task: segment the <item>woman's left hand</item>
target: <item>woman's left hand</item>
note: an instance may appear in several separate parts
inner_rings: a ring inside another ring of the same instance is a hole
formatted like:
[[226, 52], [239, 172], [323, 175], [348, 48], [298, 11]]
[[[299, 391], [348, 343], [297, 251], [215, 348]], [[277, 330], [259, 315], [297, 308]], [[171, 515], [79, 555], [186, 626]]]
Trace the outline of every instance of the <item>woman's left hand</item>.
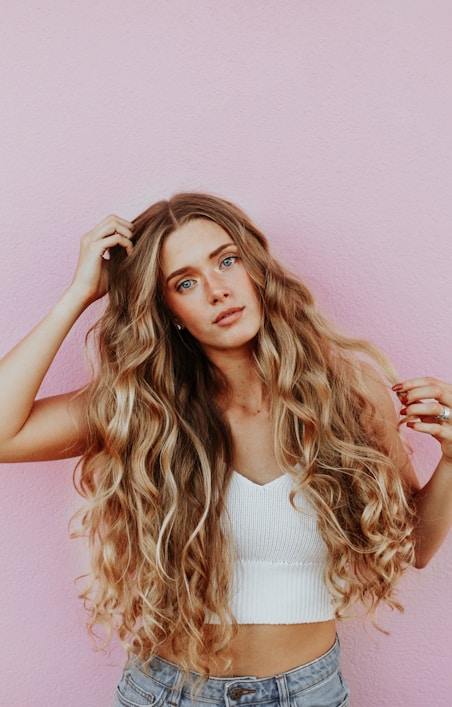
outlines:
[[440, 442], [443, 455], [452, 463], [452, 384], [430, 377], [411, 379], [392, 386], [403, 406], [399, 414], [407, 416], [406, 422], [407, 426], [416, 431], [429, 434]]

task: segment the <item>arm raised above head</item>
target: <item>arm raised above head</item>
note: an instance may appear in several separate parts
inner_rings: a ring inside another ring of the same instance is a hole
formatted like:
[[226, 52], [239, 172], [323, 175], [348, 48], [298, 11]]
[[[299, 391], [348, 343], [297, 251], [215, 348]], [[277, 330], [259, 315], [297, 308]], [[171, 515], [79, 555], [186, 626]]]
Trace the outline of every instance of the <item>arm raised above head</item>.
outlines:
[[108, 262], [101, 257], [108, 248], [121, 245], [129, 254], [134, 246], [131, 241], [133, 224], [114, 216], [110, 216], [82, 238], [78, 265], [72, 283], [47, 316], [0, 361], [0, 462], [38, 461], [78, 456], [84, 452], [86, 434], [84, 408], [86, 397], [82, 392], [74, 392], [39, 400], [35, 399], [41, 384], [64, 339], [79, 316], [91, 303], [105, 294], [108, 280]]

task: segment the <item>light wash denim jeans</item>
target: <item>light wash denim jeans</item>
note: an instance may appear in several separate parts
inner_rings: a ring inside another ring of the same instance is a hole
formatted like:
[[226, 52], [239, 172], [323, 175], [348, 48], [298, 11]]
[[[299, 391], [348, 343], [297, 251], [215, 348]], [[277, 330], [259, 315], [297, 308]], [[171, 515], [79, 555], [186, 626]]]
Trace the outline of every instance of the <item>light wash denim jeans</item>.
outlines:
[[265, 678], [246, 677], [228, 678], [210, 678], [202, 683], [202, 687], [192, 700], [190, 689], [193, 681], [197, 676], [193, 673], [190, 681], [183, 681], [183, 674], [177, 666], [160, 658], [155, 658], [146, 672], [139, 664], [126, 666], [116, 692], [115, 707], [140, 707], [151, 706], [188, 707], [192, 705], [199, 705], [203, 707], [249, 707], [253, 706], [268, 707], [349, 707], [349, 691], [343, 680], [339, 667], [340, 641], [336, 639], [334, 646], [325, 654], [312, 662], [284, 673]]

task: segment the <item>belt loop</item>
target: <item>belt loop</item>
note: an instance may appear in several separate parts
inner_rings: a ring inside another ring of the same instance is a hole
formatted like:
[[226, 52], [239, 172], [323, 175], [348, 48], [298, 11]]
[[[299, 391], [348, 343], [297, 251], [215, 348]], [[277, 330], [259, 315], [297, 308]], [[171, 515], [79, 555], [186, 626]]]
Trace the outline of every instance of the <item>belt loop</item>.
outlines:
[[178, 707], [181, 699], [181, 695], [184, 683], [185, 678], [185, 674], [182, 670], [178, 669], [175, 672], [175, 678], [173, 686], [170, 689], [168, 695], [168, 700], [167, 704], [171, 707]]
[[287, 682], [286, 675], [285, 673], [275, 676], [275, 678], [279, 695], [280, 707], [290, 707], [290, 695], [289, 688]]

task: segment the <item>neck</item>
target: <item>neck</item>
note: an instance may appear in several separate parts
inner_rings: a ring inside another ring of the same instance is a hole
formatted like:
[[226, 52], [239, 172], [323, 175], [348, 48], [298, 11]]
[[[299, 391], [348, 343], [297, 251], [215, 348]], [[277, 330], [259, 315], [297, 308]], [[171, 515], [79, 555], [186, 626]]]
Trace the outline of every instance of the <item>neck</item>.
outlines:
[[214, 361], [215, 365], [220, 369], [225, 376], [229, 386], [230, 394], [225, 402], [225, 407], [227, 411], [236, 410], [248, 414], [259, 414], [268, 408], [264, 387], [256, 372], [251, 359], [249, 355], [244, 354], [236, 356], [229, 356], [221, 361], [217, 360]]

